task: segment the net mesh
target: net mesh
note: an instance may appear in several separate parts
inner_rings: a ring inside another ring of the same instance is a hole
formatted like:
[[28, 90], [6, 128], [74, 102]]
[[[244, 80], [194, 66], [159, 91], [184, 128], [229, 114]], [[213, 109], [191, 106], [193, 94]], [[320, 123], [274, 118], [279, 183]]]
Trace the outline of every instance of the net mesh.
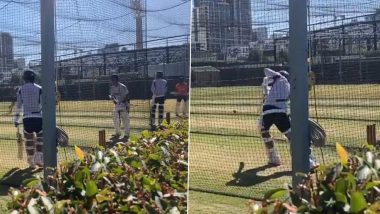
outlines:
[[[156, 2], [152, 0], [131, 1], [111, 0], [80, 1], [76, 0], [57, 0], [56, 5], [56, 81], [58, 102], [56, 110], [58, 126], [69, 136], [69, 147], [57, 149], [59, 162], [74, 158], [73, 146], [77, 145], [82, 148], [89, 149], [99, 145], [99, 131], [106, 130], [106, 141], [114, 134], [113, 117], [114, 105], [108, 96], [110, 89], [110, 74], [118, 74], [121, 82], [127, 86], [130, 93], [130, 118], [131, 136], [149, 128], [150, 101], [151, 97], [150, 86], [157, 71], [163, 71], [168, 83], [168, 92], [174, 91], [180, 76], [189, 77], [189, 12], [190, 2], [181, 0]], [[17, 157], [17, 131], [13, 124], [14, 108], [12, 104], [15, 100], [17, 87], [22, 84], [21, 76], [25, 68], [32, 68], [37, 74], [36, 82], [40, 83], [41, 58], [40, 1], [21, 0], [17, 1], [0, 0], [0, 10], [4, 17], [0, 19], [1, 35], [0, 110], [1, 114], [0, 125], [1, 130], [0, 137], [1, 144], [0, 148], [4, 154], [1, 159], [0, 175], [2, 184], [18, 185], [25, 177], [20, 176], [28, 165], [25, 153], [20, 161]], [[169, 94], [165, 107], [165, 112], [171, 112], [174, 116], [175, 98]]]
[[[263, 68], [269, 67], [275, 70], [288, 69], [289, 31], [289, 5], [287, 0], [269, 1], [265, 0], [251, 1], [206, 1], [198, 0], [193, 7], [192, 44], [192, 81], [191, 104], [190, 187], [195, 190], [252, 198], [261, 198], [265, 191], [279, 187], [291, 182], [291, 158], [289, 145], [285, 137], [279, 133], [275, 125], [270, 131], [275, 140], [275, 145], [281, 157], [282, 165], [278, 167], [268, 167], [266, 152], [260, 132], [256, 127], [256, 123], [262, 111], [263, 90], [261, 85], [264, 77]], [[310, 0], [308, 4], [308, 22], [309, 62], [310, 79], [315, 80], [315, 85], [311, 85], [309, 96], [309, 116], [324, 128], [327, 136], [327, 144], [321, 149], [312, 147], [312, 152], [319, 162], [328, 164], [336, 161], [335, 143], [339, 142], [350, 149], [358, 148], [367, 143], [366, 126], [379, 123], [379, 108], [378, 101], [380, 88], [378, 85], [380, 77], [377, 71], [380, 61], [378, 47], [378, 35], [380, 31], [380, 3], [376, 1]], [[249, 7], [253, 26], [241, 24], [241, 19], [246, 13]], [[251, 36], [250, 42], [242, 41], [238, 34], [243, 32], [246, 26]], [[221, 14], [231, 17], [227, 23], [217, 18]], [[226, 11], [212, 12], [210, 7], [217, 8], [227, 7]], [[219, 49], [212, 45], [217, 40]]]

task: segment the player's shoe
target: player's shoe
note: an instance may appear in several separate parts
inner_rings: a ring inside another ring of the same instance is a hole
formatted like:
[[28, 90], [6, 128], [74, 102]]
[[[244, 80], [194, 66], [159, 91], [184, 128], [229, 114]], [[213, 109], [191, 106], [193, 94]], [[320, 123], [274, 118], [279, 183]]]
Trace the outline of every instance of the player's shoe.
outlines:
[[127, 136], [126, 134], [122, 139], [121, 137], [121, 141], [124, 142], [128, 142], [129, 138], [128, 134]]
[[111, 136], [111, 140], [115, 140], [119, 139], [121, 135], [117, 133], [116, 133]]

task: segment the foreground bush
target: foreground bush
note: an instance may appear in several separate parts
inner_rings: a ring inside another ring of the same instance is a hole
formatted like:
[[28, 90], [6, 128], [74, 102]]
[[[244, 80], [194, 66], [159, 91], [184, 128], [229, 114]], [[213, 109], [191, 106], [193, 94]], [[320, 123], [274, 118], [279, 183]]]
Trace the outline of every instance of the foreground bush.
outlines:
[[10, 195], [12, 200], [7, 207], [14, 213], [146, 213], [186, 213], [187, 205], [187, 189], [188, 167], [187, 161], [188, 137], [188, 131], [187, 124], [181, 123], [163, 127], [159, 132], [151, 133], [145, 130], [140, 138], [132, 138], [128, 144], [120, 144], [109, 150], [97, 149], [86, 154], [79, 148], [75, 148], [77, 160], [61, 164], [56, 174], [50, 178], [51, 186], [37, 178], [25, 181], [25, 187], [18, 189], [10, 189]]
[[375, 214], [380, 213], [380, 152], [370, 147], [364, 149], [357, 154], [349, 154], [339, 143], [335, 146], [341, 162], [328, 166], [320, 166], [314, 174], [305, 175], [299, 174], [304, 178], [302, 183], [298, 186], [296, 190], [299, 194], [290, 188], [281, 188], [269, 191], [265, 194], [264, 199], [261, 203], [251, 202], [251, 212], [255, 214], [261, 214], [272, 213], [276, 214], [295, 213], [330, 214], [341, 213], [358, 213]]

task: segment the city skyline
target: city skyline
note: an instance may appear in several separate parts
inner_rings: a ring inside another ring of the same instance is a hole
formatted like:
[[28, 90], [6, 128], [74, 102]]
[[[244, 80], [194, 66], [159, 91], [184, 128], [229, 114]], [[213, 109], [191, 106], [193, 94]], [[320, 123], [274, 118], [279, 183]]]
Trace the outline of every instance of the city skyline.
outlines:
[[[193, 12], [192, 41], [196, 49], [201, 49], [206, 50], [205, 46], [211, 46], [211, 43], [219, 43], [219, 47], [230, 46], [244, 46], [248, 45], [237, 42], [239, 36], [246, 36], [245, 40], [255, 41], [256, 36], [251, 33], [257, 34], [257, 31], [261, 31], [260, 39], [263, 40], [263, 34], [266, 39], [287, 35], [289, 26], [288, 21], [289, 13], [287, 0], [280, 0], [275, 2], [269, 3], [265, 0], [251, 1], [244, 1], [245, 6], [241, 8], [232, 6], [236, 10], [242, 9], [245, 11], [250, 10], [252, 21], [238, 26], [241, 31], [233, 29], [235, 24], [230, 22], [238, 23], [233, 14], [226, 14], [223, 16], [217, 15], [216, 11], [221, 9], [215, 5], [229, 4], [236, 5], [241, 4], [242, 0], [198, 0], [193, 2]], [[334, 26], [338, 24], [346, 24], [352, 21], [352, 17], [358, 17], [358, 21], [366, 19], [365, 16], [376, 12], [376, 8], [380, 8], [380, 2], [377, 3], [372, 1], [364, 0], [363, 4], [357, 5], [357, 0], [345, 1], [340, 0], [327, 2], [320, 0], [309, 1], [308, 14], [308, 18], [309, 31], [321, 29]], [[202, 12], [211, 17], [219, 16], [221, 18], [213, 19], [202, 17], [201, 13], [206, 4], [211, 5], [215, 9], [210, 9], [212, 12]], [[212, 50], [221, 51], [212, 47], [208, 50]], [[224, 21], [229, 16], [230, 21]], [[246, 17], [249, 13], [245, 12], [244, 16]], [[215, 31], [220, 33], [209, 33]], [[213, 45], [218, 47], [218, 44]]]
[[[67, 1], [57, 1], [56, 8], [57, 19], [56, 22], [57, 55], [72, 53], [76, 50], [81, 51], [103, 48], [105, 45], [114, 43], [125, 44], [132, 44], [136, 42], [135, 37], [135, 20], [132, 8], [124, 1], [117, 0], [97, 1], [82, 1], [71, 0]], [[27, 59], [28, 61], [39, 58], [40, 46], [40, 31], [39, 2], [20, 1], [14, 2], [10, 2], [0, 1], [0, 7], [2, 12], [7, 19], [0, 20], [0, 27], [1, 31], [10, 33], [14, 38], [14, 53], [15, 57], [22, 57]], [[152, 40], [179, 35], [184, 35], [189, 33], [190, 10], [190, 1], [176, 0], [167, 0], [158, 2], [153, 0], [146, 0], [147, 4], [147, 29], [148, 35], [143, 39]], [[189, 17], [188, 19], [180, 19], [180, 17]], [[170, 17], [177, 17], [175, 20]]]

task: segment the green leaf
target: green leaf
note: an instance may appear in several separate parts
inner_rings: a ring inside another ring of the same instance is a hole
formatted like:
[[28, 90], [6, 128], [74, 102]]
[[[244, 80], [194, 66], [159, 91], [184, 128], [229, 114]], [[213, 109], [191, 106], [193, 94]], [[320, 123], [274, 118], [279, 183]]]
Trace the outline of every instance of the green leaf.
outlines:
[[360, 192], [353, 192], [351, 195], [351, 202], [350, 204], [351, 208], [351, 212], [355, 213], [359, 213], [363, 211], [363, 210], [367, 208], [367, 203], [365, 199], [363, 194]]
[[156, 160], [158, 161], [162, 159], [161, 158], [158, 154], [151, 154], [147, 157], [149, 157], [149, 159]]
[[148, 185], [154, 185], [155, 181], [154, 179], [149, 178], [145, 176], [143, 176], [142, 179], [143, 184]]
[[138, 141], [138, 137], [134, 135], [130, 137], [129, 141], [136, 142], [134, 141]]
[[70, 200], [59, 200], [61, 201], [57, 201], [55, 204], [55, 210], [54, 208], [55, 213], [61, 213], [63, 208], [67, 205], [65, 204], [69, 204], [70, 202]]
[[141, 162], [135, 160], [131, 160], [133, 161], [130, 163], [131, 166], [137, 169], [141, 167], [142, 163], [141, 165]]
[[124, 171], [121, 167], [117, 167], [117, 168], [112, 169], [112, 172], [116, 175], [118, 176], [124, 173]]
[[288, 190], [284, 188], [276, 188], [278, 189], [274, 189], [269, 191], [265, 193], [264, 198], [265, 199], [280, 199], [284, 197], [287, 193]]
[[98, 193], [98, 188], [95, 182], [91, 180], [87, 182], [86, 189], [86, 196], [91, 197]]
[[350, 190], [354, 190], [355, 192], [356, 188], [356, 182], [357, 184], [355, 176], [350, 173], [349, 172], [346, 176], [346, 179], [348, 183], [348, 187]]
[[365, 190], [369, 190], [376, 186], [379, 186], [380, 185], [380, 181], [371, 181], [373, 182], [368, 182], [365, 187]]
[[96, 176], [96, 180], [102, 179], [102, 178], [107, 176], [109, 174], [105, 172], [104, 172], [102, 173], [101, 173]]
[[29, 178], [31, 179], [27, 179], [23, 181], [23, 184], [28, 187], [31, 188], [38, 186], [40, 184], [40, 180], [37, 178]]
[[83, 190], [84, 190], [84, 186], [82, 182], [80, 181], [75, 181], [74, 183], [76, 188]]
[[101, 203], [105, 201], [112, 201], [112, 198], [108, 196], [101, 194], [97, 194], [96, 197], [97, 202], [100, 203]]
[[156, 189], [154, 190], [161, 191], [161, 187], [159, 183], [155, 183], [154, 188]]
[[347, 181], [345, 179], [341, 178], [340, 178], [336, 181], [335, 190], [335, 191], [341, 193], [345, 194], [347, 190]]
[[167, 126], [169, 125], [167, 120], [165, 119], [164, 119], [161, 125], [165, 127], [169, 127]]
[[118, 210], [124, 212], [125, 213], [129, 211], [130, 211], [129, 206], [130, 205], [123, 205], [125, 206], [121, 206]]
[[342, 192], [335, 192], [335, 199], [337, 202], [341, 202], [341, 203], [345, 204], [347, 203], [347, 199], [346, 195], [341, 193]]
[[141, 212], [141, 208], [137, 206], [133, 206], [129, 209], [133, 212], [136, 213], [140, 213]]
[[142, 134], [142, 137], [146, 139], [150, 137], [151, 134], [150, 134], [148, 130], [144, 130], [141, 134]]
[[343, 146], [340, 145], [342, 144], [336, 143], [336, 150], [340, 159], [340, 160], [343, 165], [347, 165], [349, 157], [349, 154], [348, 153]]
[[82, 182], [86, 179], [90, 177], [90, 172], [88, 168], [86, 167], [81, 170], [76, 172], [75, 177], [75, 181]]

